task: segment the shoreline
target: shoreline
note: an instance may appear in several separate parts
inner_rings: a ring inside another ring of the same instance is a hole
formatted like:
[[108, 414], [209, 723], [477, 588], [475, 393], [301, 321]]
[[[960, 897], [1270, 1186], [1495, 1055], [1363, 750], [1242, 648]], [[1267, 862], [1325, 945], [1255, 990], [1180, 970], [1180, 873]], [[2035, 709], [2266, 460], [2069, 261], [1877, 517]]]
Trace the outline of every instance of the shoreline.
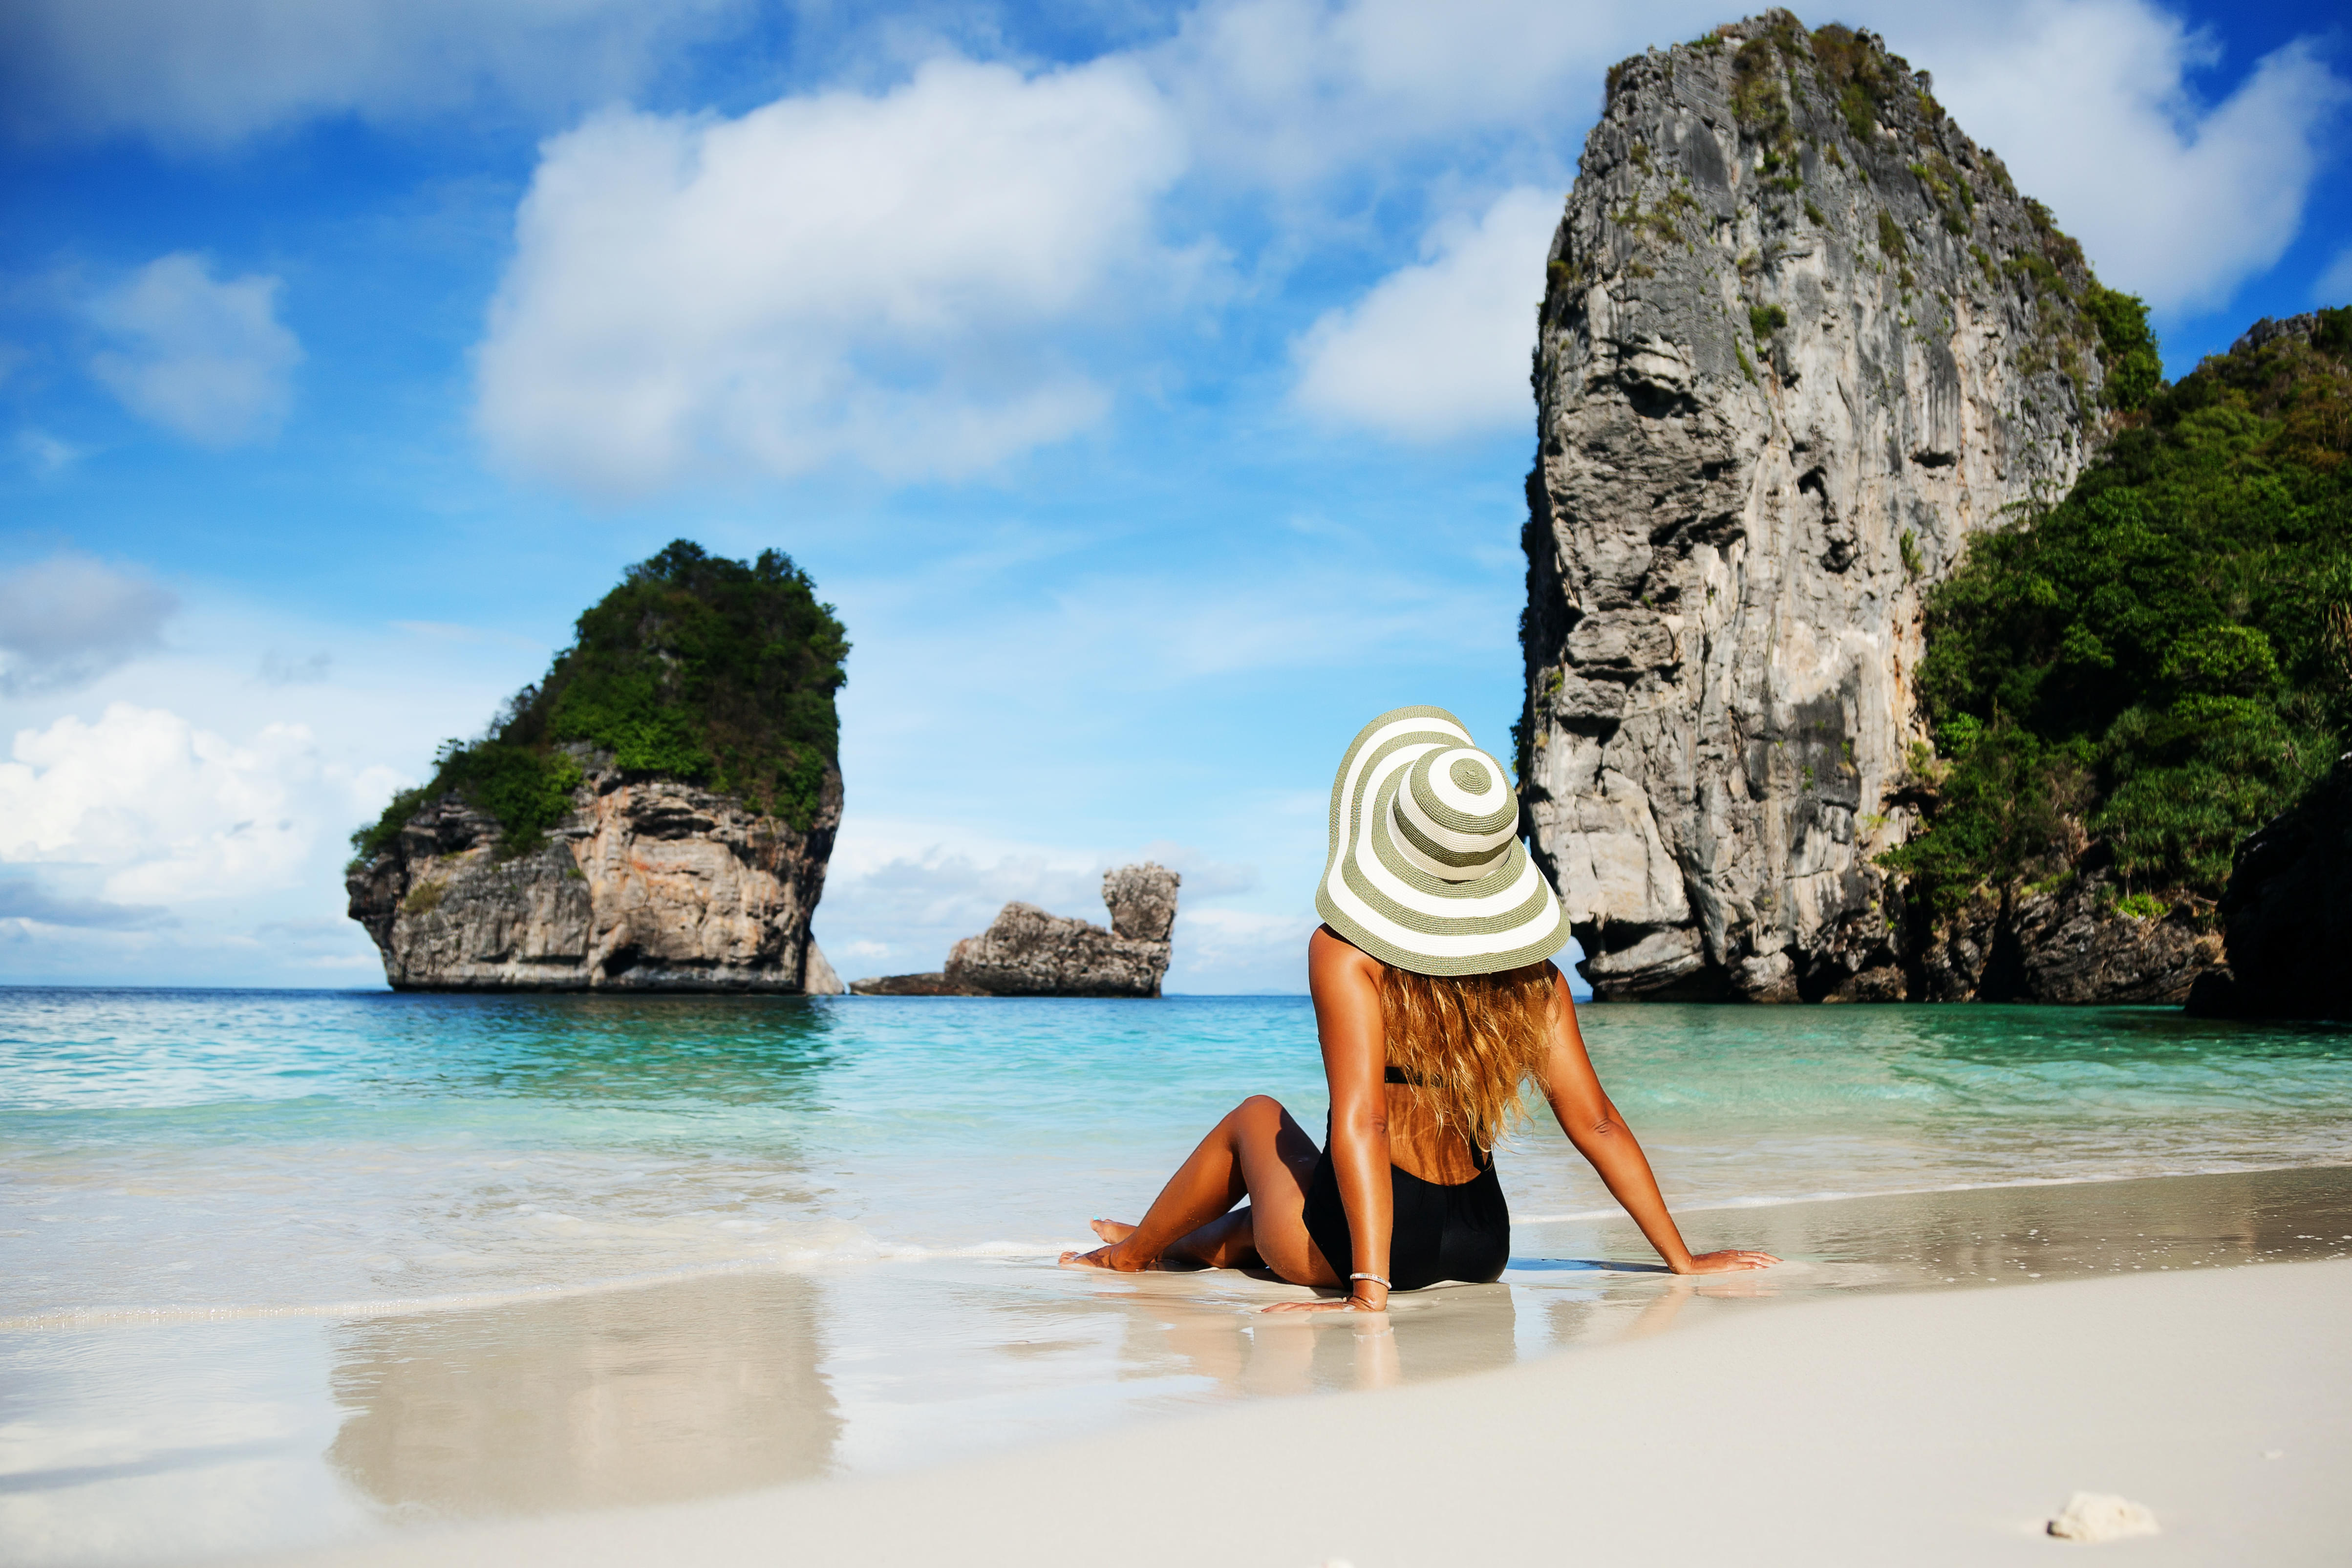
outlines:
[[[943, 1248], [877, 1243], [874, 1252], [816, 1254], [781, 1262], [724, 1262], [562, 1284], [414, 1297], [362, 1298], [326, 1302], [187, 1304], [58, 1310], [0, 1317], [0, 1332], [258, 1320], [367, 1320], [550, 1302], [717, 1279], [768, 1275], [813, 1275], [867, 1267], [904, 1267], [963, 1260], [1034, 1261], [1093, 1240], [1075, 1235], [1047, 1242], [1001, 1241]], [[1929, 1186], [1694, 1202], [1674, 1205], [1675, 1215], [1773, 1215], [1838, 1204], [1865, 1205], [1962, 1194], [2018, 1193], [2045, 1189], [2108, 1188], [2137, 1183], [2164, 1183], [2352, 1171], [2352, 1157], [2340, 1162], [2231, 1166], [2217, 1169], [1945, 1184]], [[1553, 1215], [1513, 1215], [1515, 1233], [1570, 1227], [1623, 1227], [1623, 1212], [1614, 1206]]]
[[[1025, 1564], [1119, 1563], [1191, 1568], [1205, 1552], [1242, 1567], [1302, 1568], [1336, 1560], [1368, 1568], [1622, 1552], [1638, 1563], [2001, 1563], [2069, 1550], [2041, 1532], [2074, 1491], [2117, 1492], [2153, 1510], [2163, 1534], [2132, 1543], [2135, 1563], [2334, 1563], [2352, 1525], [2352, 1338], [2328, 1331], [2352, 1283], [2352, 1260], [2152, 1278], [2068, 1280], [2013, 1290], [1933, 1292], [1829, 1301], [1402, 1389], [1252, 1405], [899, 1475], [824, 1480], [695, 1503], [416, 1531], [402, 1539], [267, 1560], [317, 1568], [555, 1562], [575, 1564], [808, 1563]], [[1130, 1531], [1111, 1502], [1146, 1484], [1200, 1502], [1211, 1522], [1197, 1531], [1162, 1522]]]

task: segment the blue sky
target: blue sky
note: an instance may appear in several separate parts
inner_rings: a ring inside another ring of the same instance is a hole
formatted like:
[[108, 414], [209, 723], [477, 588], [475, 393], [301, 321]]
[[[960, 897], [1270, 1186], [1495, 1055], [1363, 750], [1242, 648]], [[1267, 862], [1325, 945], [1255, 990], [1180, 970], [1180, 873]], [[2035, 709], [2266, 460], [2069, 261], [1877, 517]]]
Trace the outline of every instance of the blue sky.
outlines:
[[[1187, 874], [1172, 989], [1297, 990], [1330, 766], [1364, 718], [1405, 701], [1452, 706], [1497, 751], [1517, 706], [1520, 490], [1533, 437], [1525, 367], [1546, 242], [1612, 60], [1735, 17], [1712, 5], [1218, 0], [1179, 5], [798, 7], [731, 0], [18, 0], [0, 30], [0, 983], [373, 984], [373, 949], [341, 912], [344, 835], [543, 665], [623, 567], [680, 535], [732, 554], [784, 548], [839, 607], [855, 644], [843, 708], [848, 814], [816, 931], [845, 973], [926, 969], [1011, 897], [1097, 919], [1100, 869], [1149, 852]], [[2254, 320], [2352, 299], [2352, 215], [2344, 197], [2352, 50], [2336, 15], [2315, 5], [2172, 9], [2137, 0], [1907, 7], [1881, 2], [1811, 15], [1874, 27], [2080, 238], [2106, 280], [2148, 298], [2176, 374]]]

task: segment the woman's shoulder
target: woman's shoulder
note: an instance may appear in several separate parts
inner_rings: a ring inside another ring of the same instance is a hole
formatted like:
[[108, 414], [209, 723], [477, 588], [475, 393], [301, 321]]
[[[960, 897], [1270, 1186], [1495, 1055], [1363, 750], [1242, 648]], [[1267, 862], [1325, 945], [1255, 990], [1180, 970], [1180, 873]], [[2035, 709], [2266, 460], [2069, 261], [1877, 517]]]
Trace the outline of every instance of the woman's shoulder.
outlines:
[[1309, 939], [1308, 952], [1310, 973], [1358, 971], [1377, 982], [1387, 967], [1325, 924], [1318, 927]]

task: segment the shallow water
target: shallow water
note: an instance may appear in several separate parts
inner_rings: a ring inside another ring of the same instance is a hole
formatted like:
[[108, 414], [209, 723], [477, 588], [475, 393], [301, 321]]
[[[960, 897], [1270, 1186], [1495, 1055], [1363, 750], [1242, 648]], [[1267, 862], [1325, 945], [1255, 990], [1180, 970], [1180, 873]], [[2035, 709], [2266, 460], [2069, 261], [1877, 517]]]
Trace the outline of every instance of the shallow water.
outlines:
[[[0, 1321], [175, 1309], [317, 1310], [457, 1300], [710, 1268], [963, 1254], [1033, 1257], [1083, 1239], [1088, 1215], [1132, 1217], [1203, 1130], [1246, 1092], [1272, 1092], [1319, 1131], [1325, 1096], [1305, 998], [1059, 1001], [546, 998], [0, 990], [0, 1227], [16, 1264], [0, 1279]], [[1842, 1194], [2314, 1164], [2352, 1158], [2352, 1034], [2214, 1024], [2165, 1011], [2001, 1008], [1744, 1008], [1617, 1005], [1583, 1010], [1595, 1062], [1678, 1205], [1712, 1206]], [[1606, 1210], [1608, 1198], [1552, 1127], [1534, 1126], [1502, 1154], [1504, 1182], [1520, 1222]]]
[[1319, 1129], [1323, 1093], [1304, 999], [1171, 999], [1162, 1004], [881, 999], [785, 1001], [0, 991], [0, 1559], [23, 1563], [165, 1562], [364, 1536], [416, 1521], [706, 1496], [821, 1475], [887, 1469], [1239, 1398], [1364, 1387], [1449, 1374], [1834, 1291], [1980, 1285], [2352, 1253], [2352, 1034], [2210, 1025], [2153, 1010], [1588, 1007], [1582, 1015], [1602, 1079], [1650, 1150], [1694, 1244], [1768, 1246], [1791, 1260], [1769, 1273], [1695, 1285], [1666, 1277], [1553, 1128], [1529, 1130], [1501, 1158], [1517, 1224], [1505, 1281], [1402, 1297], [1388, 1320], [1265, 1318], [1252, 1309], [1298, 1291], [1233, 1273], [1110, 1278], [1048, 1267], [1091, 1212], [1131, 1215], [1207, 1124], [1246, 1091], [1274, 1092]]

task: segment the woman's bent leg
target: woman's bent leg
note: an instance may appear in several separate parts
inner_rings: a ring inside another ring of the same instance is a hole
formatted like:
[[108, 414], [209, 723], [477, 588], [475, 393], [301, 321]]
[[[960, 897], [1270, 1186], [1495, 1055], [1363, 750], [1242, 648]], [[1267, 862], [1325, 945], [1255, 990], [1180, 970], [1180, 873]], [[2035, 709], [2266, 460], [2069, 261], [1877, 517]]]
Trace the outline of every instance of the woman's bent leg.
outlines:
[[[1064, 1261], [1080, 1261], [1124, 1271], [1144, 1268], [1163, 1258], [1224, 1268], [1258, 1260], [1286, 1279], [1307, 1284], [1334, 1284], [1337, 1279], [1307, 1237], [1303, 1218], [1306, 1191], [1320, 1152], [1282, 1106], [1269, 1097], [1254, 1095], [1222, 1120], [1171, 1177], [1131, 1235], [1121, 1241], [1084, 1255], [1066, 1255]], [[1228, 1214], [1245, 1197], [1247, 1208]]]

